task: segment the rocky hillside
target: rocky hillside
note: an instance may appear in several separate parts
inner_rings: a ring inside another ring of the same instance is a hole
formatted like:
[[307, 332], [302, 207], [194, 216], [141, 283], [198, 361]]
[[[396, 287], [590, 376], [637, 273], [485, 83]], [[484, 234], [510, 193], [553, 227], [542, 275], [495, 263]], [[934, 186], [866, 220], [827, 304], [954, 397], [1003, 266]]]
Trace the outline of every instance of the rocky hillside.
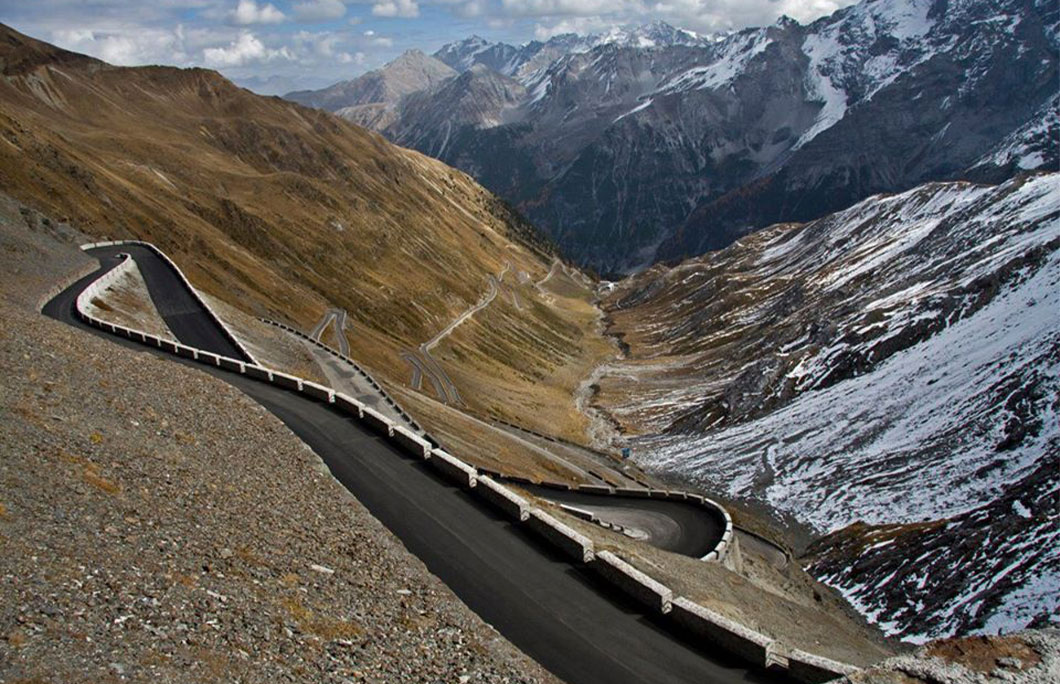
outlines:
[[826, 537], [809, 549], [811, 569], [892, 633], [918, 638], [1013, 629], [1058, 619], [1060, 475], [1060, 176], [1053, 173], [1018, 178], [996, 187], [961, 183], [929, 184], [896, 196], [878, 196], [813, 223], [780, 225], [751, 235], [723, 251], [670, 268], [656, 267], [616, 286], [606, 302], [613, 330], [629, 351], [628, 359], [596, 372], [597, 402], [631, 439], [638, 461], [657, 472], [676, 474], [733, 497], [757, 500]]
[[155, 242], [181, 264], [197, 286], [252, 315], [290, 321], [308, 331], [329, 307], [346, 308], [355, 334], [350, 335], [352, 355], [392, 383], [408, 382], [413, 372], [403, 356], [433, 338], [491, 292], [493, 279], [502, 279], [503, 297], [489, 309], [495, 323], [486, 330], [473, 318], [435, 346], [433, 357], [457, 384], [465, 407], [484, 415], [496, 413], [516, 420], [508, 393], [518, 394], [540, 430], [563, 424], [572, 437], [581, 433], [571, 396], [578, 379], [602, 347], [587, 289], [570, 297], [547, 299], [532, 286], [547, 276], [555, 260], [550, 246], [535, 237], [518, 215], [466, 175], [321, 111], [244, 91], [212, 71], [163, 67], [119, 68], [44, 44], [4, 27], [0, 29], [0, 139], [0, 190], [96, 236], [143, 238]]
[[912, 653], [896, 657], [839, 680], [839, 684], [979, 684], [983, 682], [1018, 682], [1028, 684], [1049, 684], [1060, 679], [1060, 630], [1031, 630], [1001, 637], [976, 637], [941, 640], [924, 646]]
[[[461, 72], [476, 66], [519, 81], [526, 95], [504, 104], [504, 114], [471, 119], [449, 108], [460, 96], [431, 89], [381, 130], [391, 139], [435, 156], [474, 175], [484, 185], [520, 207], [572, 257], [603, 272], [625, 271], [661, 259], [673, 259], [723, 247], [752, 229], [784, 221], [813, 219], [849, 206], [874, 193], [901, 191], [927, 181], [968, 178], [1000, 182], [1018, 170], [1058, 166], [1055, 93], [1058, 76], [1058, 10], [1052, 0], [866, 0], [805, 26], [786, 18], [771, 26], [704, 38], [660, 24], [602, 36], [564, 36], [516, 47], [473, 39], [446, 46], [434, 56]], [[1039, 155], [1014, 153], [1013, 136], [1039, 138]]]

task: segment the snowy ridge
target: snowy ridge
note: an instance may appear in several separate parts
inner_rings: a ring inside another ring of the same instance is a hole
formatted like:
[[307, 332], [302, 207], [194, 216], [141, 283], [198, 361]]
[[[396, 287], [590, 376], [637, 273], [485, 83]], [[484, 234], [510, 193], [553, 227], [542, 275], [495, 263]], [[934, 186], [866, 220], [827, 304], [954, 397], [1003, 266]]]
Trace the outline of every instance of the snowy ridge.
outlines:
[[[898, 78], [902, 73], [931, 57], [935, 51], [923, 47], [922, 40], [934, 24], [927, 16], [932, 4], [930, 0], [877, 0], [860, 3], [848, 9], [839, 21], [819, 21], [813, 26], [803, 42], [803, 51], [809, 59], [806, 87], [810, 97], [822, 103], [822, 107], [813, 125], [799, 138], [794, 147], [798, 149], [843, 118], [852, 99], [847, 89], [862, 91], [866, 100]], [[897, 47], [875, 54], [864, 49], [885, 37], [898, 40]]]
[[[862, 549], [829, 566], [829, 549], [822, 549], [820, 575], [860, 602], [893, 633], [927, 636], [1020, 627], [1049, 608], [1042, 591], [990, 581], [1020, 557], [1021, 576], [1030, 577], [1060, 563], [1056, 545], [1027, 556], [1037, 538], [1055, 533], [1057, 468], [1041, 470], [1060, 450], [1060, 174], [1053, 173], [991, 187], [961, 183], [928, 185], [896, 196], [871, 198], [848, 210], [804, 226], [773, 228], [710, 258], [648, 273], [640, 284], [618, 292], [621, 307], [637, 317], [645, 358], [620, 365], [599, 383], [611, 397], [626, 383], [645, 388], [629, 406], [606, 406], [617, 419], [653, 433], [676, 429], [678, 433], [638, 439], [634, 450], [644, 467], [694, 480], [738, 498], [757, 498], [825, 533], [855, 524], [902, 526], [902, 548], [932, 548], [931, 569], [919, 591], [909, 578], [917, 567], [903, 566], [891, 545], [874, 549], [862, 571], [839, 572], [866, 553]], [[980, 541], [960, 553], [987, 555], [1005, 537], [1006, 550], [978, 576], [951, 570], [967, 567], [946, 535], [920, 526], [948, 520], [965, 527], [964, 537]], [[907, 595], [938, 603], [902, 612], [891, 603]], [[1053, 496], [1052, 516], [1032, 527], [1009, 524], [1048, 509], [1048, 497]], [[961, 601], [997, 586], [997, 591], [973, 609]], [[715, 317], [711, 301], [724, 298], [721, 317]], [[902, 588], [891, 595], [879, 594], [883, 584]], [[1008, 501], [984, 518], [982, 510]], [[885, 565], [894, 576], [872, 574]]]
[[713, 89], [730, 85], [734, 79], [745, 71], [749, 62], [755, 57], [765, 51], [771, 41], [765, 28], [738, 33], [720, 45], [716, 61], [706, 66], [698, 66], [672, 77], [659, 87], [659, 94], [669, 94], [701, 89]]
[[[1043, 147], [1026, 147], [1019, 139], [1049, 137], [1027, 122], [1057, 91], [1057, 14], [1046, 0], [862, 0], [807, 25], [786, 18], [766, 27], [704, 38], [660, 23], [596, 36], [560, 35], [516, 47], [475, 38], [445, 47], [435, 55], [465, 73], [475, 64], [516, 80], [525, 92], [485, 119], [492, 127], [469, 130], [462, 114], [452, 108], [453, 93], [435, 89], [407, 99], [394, 116], [358, 111], [358, 123], [371, 125], [393, 141], [445, 159], [526, 212], [529, 219], [556, 238], [568, 255], [604, 273], [631, 273], [654, 259], [674, 261], [731, 244], [750, 230], [783, 222], [812, 220], [876, 193], [901, 191], [929, 181], [961, 178], [994, 183], [1005, 181], [1022, 167], [1047, 168], [1058, 155]], [[971, 168], [991, 151], [1010, 163]], [[1003, 150], [994, 149], [1012, 133]]]

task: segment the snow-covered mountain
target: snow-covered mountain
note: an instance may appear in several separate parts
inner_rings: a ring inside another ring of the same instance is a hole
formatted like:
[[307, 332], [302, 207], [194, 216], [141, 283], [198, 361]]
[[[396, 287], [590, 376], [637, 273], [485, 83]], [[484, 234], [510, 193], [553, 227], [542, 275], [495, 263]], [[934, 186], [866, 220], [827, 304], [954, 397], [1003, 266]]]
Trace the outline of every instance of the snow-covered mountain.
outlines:
[[[571, 256], [602, 271], [622, 271], [723, 247], [753, 229], [788, 220], [809, 220], [849, 206], [874, 193], [902, 191], [928, 181], [967, 178], [1000, 182], [1025, 167], [1054, 169], [1060, 161], [1055, 131], [1060, 19], [1055, 0], [865, 0], [805, 26], [785, 17], [770, 26], [715, 36], [700, 36], [659, 23], [597, 36], [565, 35], [515, 46], [473, 38], [443, 47], [434, 57], [463, 73], [476, 65], [518, 82], [526, 91], [519, 101], [504, 104], [504, 115], [472, 120], [450, 111], [452, 89], [430, 101], [438, 87], [419, 91], [414, 110], [399, 107], [395, 122], [376, 127], [389, 137], [472, 173], [480, 182], [518, 206]], [[1008, 159], [1023, 139], [1037, 139], [1036, 153], [1019, 153], [1022, 164]]]
[[968, 173], [973, 177], [979, 176], [988, 179], [1007, 176], [1015, 171], [1057, 167], [1057, 148], [1060, 143], [1060, 92], [1051, 98], [1028, 122], [1006, 137], [972, 166]]
[[661, 20], [639, 26], [616, 27], [603, 34], [582, 35], [571, 33], [561, 34], [544, 41], [533, 41], [517, 46], [499, 42], [490, 42], [478, 36], [447, 44], [434, 53], [434, 57], [458, 71], [467, 71], [477, 64], [507, 76], [526, 80], [564, 56], [588, 52], [594, 48], [606, 45], [628, 48], [660, 48], [678, 46], [701, 46], [710, 44], [711, 40], [686, 29], [676, 28]]
[[632, 439], [636, 458], [645, 466], [741, 499], [756, 499], [820, 533], [833, 533], [810, 548], [809, 567], [890, 632], [917, 639], [971, 632], [994, 632], [1060, 620], [1060, 265], [1060, 175], [1054, 171], [991, 186], [962, 183], [929, 184], [895, 196], [876, 196], [813, 223], [781, 225], [753, 234], [724, 250], [671, 268], [659, 266], [618, 285], [607, 301], [612, 327], [631, 351], [629, 358], [596, 374], [597, 402]]

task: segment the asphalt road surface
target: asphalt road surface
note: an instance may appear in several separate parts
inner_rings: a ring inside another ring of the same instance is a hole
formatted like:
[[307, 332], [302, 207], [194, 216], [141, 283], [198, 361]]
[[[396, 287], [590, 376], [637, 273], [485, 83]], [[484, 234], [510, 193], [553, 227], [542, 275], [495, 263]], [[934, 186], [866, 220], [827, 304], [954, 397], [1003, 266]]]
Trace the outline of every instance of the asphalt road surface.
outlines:
[[696, 558], [702, 558], [714, 549], [724, 532], [724, 518], [720, 515], [711, 517], [704, 509], [693, 504], [657, 499], [594, 495], [575, 491], [567, 491], [551, 488], [520, 484], [519, 486], [542, 498], [590, 511], [603, 520], [620, 524], [624, 527], [636, 529], [648, 534], [645, 541], [660, 548]]
[[775, 675], [746, 668], [723, 653], [706, 654], [667, 629], [661, 618], [646, 618], [636, 606], [604, 587], [585, 569], [573, 565], [465, 491], [450, 485], [420, 460], [413, 460], [335, 409], [264, 383], [186, 360], [96, 330], [76, 320], [73, 308], [77, 293], [119, 262], [114, 255], [128, 251], [136, 260], [161, 315], [181, 342], [217, 353], [238, 354], [167, 265], [148, 250], [124, 246], [93, 249], [90, 253], [104, 264], [100, 270], [74, 284], [45, 305], [44, 314], [141, 351], [149, 350], [216, 376], [240, 389], [283, 421], [323, 459], [337, 479], [469, 606], [504, 636], [559, 677], [571, 683], [600, 683], [784, 681]]

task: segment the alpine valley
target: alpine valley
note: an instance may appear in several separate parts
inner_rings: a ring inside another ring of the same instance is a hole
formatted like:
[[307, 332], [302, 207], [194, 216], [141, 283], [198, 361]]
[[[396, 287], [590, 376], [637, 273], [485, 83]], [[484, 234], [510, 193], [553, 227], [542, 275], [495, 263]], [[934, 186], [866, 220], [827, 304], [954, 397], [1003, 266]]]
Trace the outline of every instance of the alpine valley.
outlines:
[[516, 46], [471, 37], [427, 55], [416, 51], [354, 81], [290, 97], [377, 129], [390, 139], [459, 167], [514, 204], [577, 262], [602, 274], [636, 274], [603, 287], [602, 306], [623, 354], [599, 367], [585, 383], [597, 446], [632, 446], [635, 460], [658, 476], [761, 505], [788, 527], [807, 567], [890, 633], [917, 641], [1060, 622], [1060, 265], [1058, 7], [1054, 0], [865, 0], [805, 26], [785, 17], [769, 27], [705, 36], [658, 23], [591, 36], [564, 35]]
[[[311, 74], [283, 98], [259, 95], [206, 68], [116, 65], [42, 41], [0, 22], [0, 343], [8, 385], [0, 397], [0, 681], [281, 681], [776, 681], [919, 684], [1054, 680], [1060, 664], [1060, 8], [1057, 0], [862, 0], [806, 24], [784, 17], [769, 26], [706, 35], [656, 22], [514, 44], [464, 36], [469, 16], [382, 67], [318, 90]], [[241, 2], [258, 21], [228, 29], [278, 46], [312, 2]], [[371, 3], [336, 2], [343, 30], [363, 39], [378, 20], [408, 27], [417, 17], [369, 17]], [[244, 362], [192, 344], [189, 325], [244, 346]], [[424, 20], [459, 12], [453, 0], [424, 3]]]

